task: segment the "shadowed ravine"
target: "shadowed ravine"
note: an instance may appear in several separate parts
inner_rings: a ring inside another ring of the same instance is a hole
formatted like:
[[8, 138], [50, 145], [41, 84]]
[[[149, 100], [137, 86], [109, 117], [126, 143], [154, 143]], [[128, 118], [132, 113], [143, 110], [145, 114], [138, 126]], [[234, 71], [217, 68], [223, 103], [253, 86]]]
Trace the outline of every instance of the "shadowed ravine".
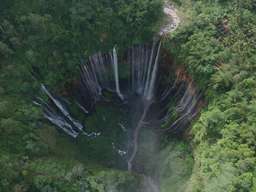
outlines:
[[[135, 45], [119, 55], [118, 49], [114, 48], [109, 53], [97, 53], [89, 57], [88, 62], [81, 62], [81, 72], [79, 85], [76, 88], [74, 96], [75, 104], [85, 116], [94, 115], [97, 106], [99, 102], [111, 102], [129, 109], [130, 126], [127, 133], [128, 143], [126, 150], [121, 150], [115, 147], [127, 162], [127, 167], [128, 171], [137, 173], [142, 175], [143, 181], [141, 187], [141, 191], [148, 192], [160, 192], [159, 178], [156, 164], [153, 159], [159, 155], [159, 143], [163, 134], [172, 133], [174, 134], [181, 133], [186, 129], [199, 112], [201, 105], [201, 95], [194, 84], [192, 79], [189, 79], [185, 72], [167, 63], [162, 56], [161, 51], [161, 37], [155, 37], [152, 43], [148, 43], [140, 45]], [[49, 98], [49, 103], [40, 98], [33, 102], [42, 107], [44, 113], [44, 117], [61, 130], [70, 136], [76, 138], [80, 135], [91, 138], [95, 138], [100, 137], [101, 133], [96, 131], [88, 131], [86, 123], [82, 125], [69, 111], [67, 105], [62, 98], [51, 93], [44, 84], [41, 91]], [[162, 28], [160, 34], [164, 35], [176, 29], [180, 22], [175, 11], [172, 7], [166, 5], [165, 12], [169, 17], [174, 17], [172, 23]], [[146, 136], [142, 134], [146, 134], [147, 140], [141, 143], [140, 138]], [[129, 74], [123, 73], [124, 69], [129, 69]], [[127, 129], [121, 123], [122, 129]], [[108, 95], [112, 95], [110, 99]]]

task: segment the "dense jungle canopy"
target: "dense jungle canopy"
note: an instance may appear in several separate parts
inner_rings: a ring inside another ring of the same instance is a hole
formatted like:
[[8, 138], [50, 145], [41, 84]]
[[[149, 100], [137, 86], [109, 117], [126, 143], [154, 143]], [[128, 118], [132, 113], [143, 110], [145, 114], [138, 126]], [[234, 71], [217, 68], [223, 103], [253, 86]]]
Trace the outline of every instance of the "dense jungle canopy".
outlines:
[[[41, 108], [32, 103], [39, 96], [45, 99], [40, 90], [40, 84], [44, 83], [54, 92], [71, 100], [69, 91], [76, 85], [81, 60], [99, 51], [106, 52], [117, 46], [119, 52], [133, 45], [150, 42], [166, 20], [163, 10], [165, 2], [160, 0], [0, 0], [0, 192], [102, 192], [106, 191], [131, 192], [140, 191], [142, 176], [138, 173], [131, 173], [116, 166], [119, 156], [113, 151], [112, 140], [122, 141], [120, 130], [116, 129], [115, 122], [126, 116], [125, 112], [109, 105], [107, 110], [104, 103], [96, 109], [97, 113], [86, 120], [91, 130], [100, 129], [103, 125], [107, 133], [94, 139], [82, 138], [74, 140], [61, 132], [45, 119]], [[256, 192], [256, 21], [256, 0], [173, 0], [167, 2], [175, 6], [181, 22], [175, 31], [162, 37], [162, 47], [175, 67], [184, 69], [202, 93], [204, 102], [200, 113], [181, 135], [166, 133], [160, 141], [161, 149], [157, 156], [152, 158], [159, 172], [159, 186], [161, 192]], [[102, 125], [97, 116], [105, 116], [106, 122]], [[145, 148], [150, 148], [150, 139], [145, 142]], [[74, 109], [74, 113], [80, 118], [84, 118]], [[142, 192], [149, 192], [143, 187]], [[151, 158], [150, 155], [141, 158]]]

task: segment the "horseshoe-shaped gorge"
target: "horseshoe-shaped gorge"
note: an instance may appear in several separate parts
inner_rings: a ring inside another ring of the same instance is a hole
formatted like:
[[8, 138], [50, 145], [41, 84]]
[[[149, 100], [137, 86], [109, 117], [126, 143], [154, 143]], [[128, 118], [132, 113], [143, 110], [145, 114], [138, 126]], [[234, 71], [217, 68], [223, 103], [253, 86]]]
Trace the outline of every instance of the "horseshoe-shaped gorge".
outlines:
[[0, 175], [0, 191], [31, 192], [85, 191], [96, 192], [223, 192], [247, 192], [255, 190], [255, 169], [256, 165], [255, 144], [255, 99], [255, 37], [254, 32], [255, 4], [253, 0], [243, 2], [175, 0], [171, 1], [151, 0], [112, 1], [98, 0], [91, 2], [58, 0], [50, 2], [46, 0], [38, 1], [27, 0], [23, 2], [3, 0], [0, 18], [0, 70], [0, 172], [5, 174]]

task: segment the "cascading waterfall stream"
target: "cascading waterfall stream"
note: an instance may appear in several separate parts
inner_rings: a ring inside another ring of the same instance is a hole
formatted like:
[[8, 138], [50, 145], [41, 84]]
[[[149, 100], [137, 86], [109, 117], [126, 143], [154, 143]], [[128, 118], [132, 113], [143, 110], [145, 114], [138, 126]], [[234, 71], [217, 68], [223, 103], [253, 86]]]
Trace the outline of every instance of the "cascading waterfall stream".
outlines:
[[115, 82], [116, 92], [121, 100], [124, 100], [124, 98], [120, 91], [119, 80], [118, 66], [118, 62], [117, 53], [115, 47], [113, 49], [113, 66], [114, 72]]
[[128, 171], [132, 171], [133, 163], [135, 157], [138, 149], [138, 139], [140, 130], [142, 127], [146, 116], [149, 108], [150, 106], [150, 104], [146, 104], [146, 105], [143, 110], [143, 112], [137, 124], [137, 125], [134, 130], [133, 139], [133, 149], [131, 154], [129, 158], [128, 159], [127, 163]]
[[[157, 51], [154, 62], [153, 68], [151, 67], [154, 55], [156, 42], [153, 42], [149, 63], [144, 64], [148, 67], [144, 67], [148, 69], [147, 74], [143, 73], [140, 71], [136, 72], [139, 74], [143, 74], [148, 76], [147, 77], [143, 77], [138, 79], [147, 79], [147, 80], [142, 86], [145, 86], [142, 88], [145, 92], [141, 95], [141, 99], [143, 103], [143, 111], [141, 116], [134, 130], [133, 139], [133, 149], [131, 154], [129, 158], [128, 159], [128, 170], [131, 171], [132, 169], [132, 164], [136, 155], [138, 148], [138, 137], [140, 130], [142, 127], [145, 120], [145, 118], [152, 103], [153, 103], [152, 99], [154, 98], [154, 88], [157, 74], [158, 64], [159, 52], [160, 54], [161, 41], [159, 41], [158, 44]], [[142, 85], [138, 85], [140, 90]]]
[[157, 74], [158, 66], [158, 62], [159, 56], [161, 45], [161, 41], [160, 41], [158, 46], [157, 53], [155, 60], [154, 66], [152, 72], [152, 76], [148, 79], [150, 80], [149, 82], [149, 86], [147, 91], [146, 98], [149, 102], [150, 101], [152, 100], [154, 96], [155, 84]]

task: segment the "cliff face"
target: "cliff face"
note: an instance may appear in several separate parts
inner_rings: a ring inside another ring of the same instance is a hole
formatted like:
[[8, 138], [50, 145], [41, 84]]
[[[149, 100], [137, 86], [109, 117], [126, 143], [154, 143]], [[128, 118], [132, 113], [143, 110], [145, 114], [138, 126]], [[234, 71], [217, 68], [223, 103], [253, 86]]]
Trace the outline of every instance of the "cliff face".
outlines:
[[[161, 63], [161, 71], [163, 75], [167, 75], [170, 77], [167, 84], [171, 84], [169, 94], [166, 98], [166, 101], [162, 107], [163, 107], [171, 102], [173, 108], [170, 113], [166, 113], [169, 115], [164, 117], [168, 120], [169, 124], [166, 125], [165, 131], [176, 133], [182, 133], [199, 114], [200, 110], [205, 106], [205, 102], [203, 98], [202, 92], [198, 88], [192, 77], [188, 73], [183, 65], [177, 65], [170, 54], [169, 54], [167, 50], [163, 50], [162, 58]], [[165, 87], [170, 85], [162, 85]]]

